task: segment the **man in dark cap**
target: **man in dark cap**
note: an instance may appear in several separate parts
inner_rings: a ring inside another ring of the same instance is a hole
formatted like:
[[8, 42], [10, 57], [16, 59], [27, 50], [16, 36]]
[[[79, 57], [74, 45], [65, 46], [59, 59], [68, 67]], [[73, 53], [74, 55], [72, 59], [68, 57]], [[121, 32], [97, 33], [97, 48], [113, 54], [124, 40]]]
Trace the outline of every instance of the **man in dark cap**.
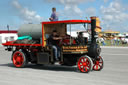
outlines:
[[60, 56], [60, 51], [61, 51], [59, 46], [58, 43], [59, 45], [59, 40], [63, 39], [62, 38], [58, 36], [56, 29], [55, 31], [54, 29], [48, 40], [49, 44], [53, 46], [52, 47], [54, 51], [54, 55], [56, 60], [58, 61]]

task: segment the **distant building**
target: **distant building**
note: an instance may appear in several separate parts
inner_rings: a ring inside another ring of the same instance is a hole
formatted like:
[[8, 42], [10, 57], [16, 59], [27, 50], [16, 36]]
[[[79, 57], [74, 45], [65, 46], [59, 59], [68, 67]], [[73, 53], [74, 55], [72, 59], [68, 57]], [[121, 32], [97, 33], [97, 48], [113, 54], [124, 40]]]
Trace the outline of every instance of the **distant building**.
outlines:
[[110, 36], [114, 35], [115, 36], [119, 34], [120, 32], [119, 31], [107, 30], [103, 32], [105, 35]]
[[8, 41], [13, 41], [17, 39], [18, 38], [17, 31], [15, 30], [9, 30], [11, 31], [4, 30], [0, 30], [0, 44], [5, 43]]
[[105, 31], [103, 31], [99, 33], [99, 35], [107, 38], [108, 39], [112, 39], [113, 37], [118, 36], [120, 32], [119, 31], [107, 30]]

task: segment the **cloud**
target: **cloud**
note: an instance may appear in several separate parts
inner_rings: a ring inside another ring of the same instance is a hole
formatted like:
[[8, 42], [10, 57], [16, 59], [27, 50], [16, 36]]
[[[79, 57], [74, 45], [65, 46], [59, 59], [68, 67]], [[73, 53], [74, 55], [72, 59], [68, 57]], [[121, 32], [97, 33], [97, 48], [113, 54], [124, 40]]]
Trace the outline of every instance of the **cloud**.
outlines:
[[103, 0], [104, 2], [105, 3], [106, 3], [110, 0]]
[[89, 7], [91, 8], [87, 8], [85, 11], [85, 13], [89, 16], [96, 16], [96, 9], [94, 7]]
[[27, 7], [23, 7], [18, 1], [19, 0], [13, 0], [12, 3], [13, 6], [15, 11], [17, 12], [18, 16], [19, 17], [24, 20], [25, 23], [31, 23], [38, 22], [42, 21], [42, 17], [37, 14], [36, 11], [29, 10]]
[[85, 2], [96, 1], [94, 0], [43, 0], [50, 3], [56, 3], [65, 5], [69, 4], [67, 5], [78, 4]]
[[[106, 27], [108, 30], [107, 26], [108, 27], [111, 29], [117, 30], [117, 29], [120, 31], [125, 30], [126, 32], [126, 29], [128, 26], [126, 23], [126, 22], [128, 19], [128, 13], [126, 11], [125, 5], [124, 7], [121, 3], [121, 2], [118, 1], [114, 1], [110, 3], [108, 7], [102, 6], [101, 7], [102, 20], [104, 20], [101, 22], [104, 22], [103, 25], [106, 26]], [[122, 28], [119, 30], [120, 26]]]
[[60, 12], [61, 16], [66, 17], [64, 18], [69, 18], [76, 17], [77, 16], [82, 17], [83, 11], [77, 6], [80, 4], [84, 2], [87, 2], [85, 3], [94, 1], [96, 0], [42, 0], [49, 3], [53, 3], [63, 5], [64, 6], [64, 10]]

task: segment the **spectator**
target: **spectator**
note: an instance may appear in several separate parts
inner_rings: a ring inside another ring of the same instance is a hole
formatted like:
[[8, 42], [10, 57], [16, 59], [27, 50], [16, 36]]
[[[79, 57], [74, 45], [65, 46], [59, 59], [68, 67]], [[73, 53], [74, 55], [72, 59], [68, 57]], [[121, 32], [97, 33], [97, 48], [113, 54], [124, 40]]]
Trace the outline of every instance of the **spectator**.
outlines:
[[114, 45], [114, 37], [112, 37], [111, 40], [111, 45]]
[[117, 41], [117, 37], [114, 37], [114, 45], [116, 45]]
[[120, 42], [120, 38], [117, 38], [117, 44], [118, 46]]
[[106, 45], [104, 41], [104, 38], [101, 38], [101, 42], [104, 47]]

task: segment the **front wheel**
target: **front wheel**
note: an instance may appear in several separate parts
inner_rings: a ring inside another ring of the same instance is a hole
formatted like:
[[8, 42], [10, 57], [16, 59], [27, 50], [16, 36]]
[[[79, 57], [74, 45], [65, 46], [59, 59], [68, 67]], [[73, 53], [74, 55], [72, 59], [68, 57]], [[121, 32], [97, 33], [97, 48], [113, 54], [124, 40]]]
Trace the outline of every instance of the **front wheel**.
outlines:
[[15, 51], [12, 56], [12, 59], [14, 66], [20, 68], [21, 67], [25, 67], [27, 65], [28, 61], [27, 57], [25, 53], [21, 51]]
[[93, 63], [91, 58], [87, 56], [83, 56], [79, 58], [77, 64], [78, 70], [81, 72], [87, 73], [92, 70], [93, 66]]
[[103, 63], [103, 59], [100, 55], [99, 58], [98, 58], [94, 60], [93, 59], [94, 67], [93, 65], [93, 70], [97, 71], [101, 71], [99, 70], [103, 69], [104, 61]]

